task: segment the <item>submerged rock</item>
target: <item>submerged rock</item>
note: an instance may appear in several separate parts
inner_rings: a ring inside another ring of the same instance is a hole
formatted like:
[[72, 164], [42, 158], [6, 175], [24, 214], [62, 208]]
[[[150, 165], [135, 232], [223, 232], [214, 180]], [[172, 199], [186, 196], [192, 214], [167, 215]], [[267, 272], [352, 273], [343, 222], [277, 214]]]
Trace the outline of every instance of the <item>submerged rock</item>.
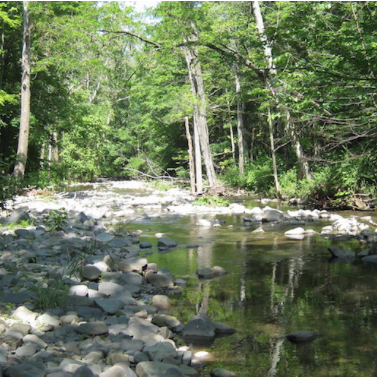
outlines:
[[289, 334], [285, 335], [285, 338], [289, 341], [296, 344], [306, 344], [311, 342], [322, 336], [321, 334], [312, 331], [302, 330], [303, 331], [299, 331]]
[[350, 251], [333, 246], [329, 246], [328, 249], [333, 257], [338, 258], [350, 259], [355, 258], [355, 253]]

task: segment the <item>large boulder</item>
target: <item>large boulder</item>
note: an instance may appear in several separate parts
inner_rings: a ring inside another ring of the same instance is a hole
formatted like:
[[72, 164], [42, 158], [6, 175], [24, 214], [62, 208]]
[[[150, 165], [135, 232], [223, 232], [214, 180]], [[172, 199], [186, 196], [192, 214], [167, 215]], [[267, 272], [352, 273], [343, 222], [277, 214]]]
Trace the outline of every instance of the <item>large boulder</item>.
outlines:
[[265, 210], [264, 208], [262, 220], [264, 222], [279, 222], [283, 221], [285, 217], [283, 212], [282, 211], [270, 208], [266, 208]]

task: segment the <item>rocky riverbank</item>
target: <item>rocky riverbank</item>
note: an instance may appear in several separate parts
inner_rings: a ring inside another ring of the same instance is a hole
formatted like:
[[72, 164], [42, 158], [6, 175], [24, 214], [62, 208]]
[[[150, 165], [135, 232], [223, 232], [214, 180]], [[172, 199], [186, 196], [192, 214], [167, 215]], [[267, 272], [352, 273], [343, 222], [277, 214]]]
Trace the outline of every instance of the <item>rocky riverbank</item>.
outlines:
[[[376, 239], [375, 225], [371, 219], [347, 219], [329, 214], [325, 211], [307, 211], [301, 210], [284, 212], [267, 207], [249, 209], [239, 204], [222, 207], [193, 206], [194, 197], [186, 190], [174, 189], [162, 192], [151, 189], [139, 182], [107, 182], [97, 184], [89, 190], [79, 189], [52, 195], [30, 192], [7, 203], [7, 210], [2, 213], [0, 235], [0, 285], [2, 290], [1, 301], [0, 333], [2, 342], [0, 346], [0, 362], [3, 376], [50, 377], [110, 377], [197, 376], [202, 360], [186, 345], [195, 342], [210, 343], [219, 335], [229, 335], [236, 331], [225, 324], [213, 323], [207, 315], [196, 316], [185, 324], [169, 314], [170, 296], [179, 294], [186, 281], [174, 277], [164, 266], [157, 266], [139, 255], [141, 251], [155, 246], [160, 250], [169, 250], [177, 246], [176, 240], [158, 235], [154, 245], [140, 241], [139, 232], [129, 233], [124, 225], [130, 221], [157, 216], [172, 216], [190, 214], [242, 214], [246, 226], [253, 225], [254, 231], [262, 231], [264, 223], [282, 223], [292, 225], [292, 230], [285, 236], [302, 240], [310, 231], [299, 226], [316, 221], [331, 221], [332, 225], [323, 228], [323, 236], [335, 237], [340, 235], [358, 238], [366, 243], [373, 243]], [[227, 273], [216, 266], [196, 273], [202, 278], [210, 278]], [[199, 219], [197, 226], [222, 226], [220, 221]], [[217, 369], [211, 372], [211, 376], [235, 376], [232, 372]]]

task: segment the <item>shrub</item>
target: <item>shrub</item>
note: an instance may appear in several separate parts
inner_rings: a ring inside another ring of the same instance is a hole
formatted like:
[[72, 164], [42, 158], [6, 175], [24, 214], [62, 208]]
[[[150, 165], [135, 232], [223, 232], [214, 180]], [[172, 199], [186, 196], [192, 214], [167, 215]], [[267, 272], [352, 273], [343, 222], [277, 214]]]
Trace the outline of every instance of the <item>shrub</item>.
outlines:
[[195, 205], [202, 206], [200, 205], [213, 206], [226, 207], [230, 205], [230, 204], [229, 200], [224, 199], [218, 196], [205, 196], [203, 197], [198, 199], [191, 204]]

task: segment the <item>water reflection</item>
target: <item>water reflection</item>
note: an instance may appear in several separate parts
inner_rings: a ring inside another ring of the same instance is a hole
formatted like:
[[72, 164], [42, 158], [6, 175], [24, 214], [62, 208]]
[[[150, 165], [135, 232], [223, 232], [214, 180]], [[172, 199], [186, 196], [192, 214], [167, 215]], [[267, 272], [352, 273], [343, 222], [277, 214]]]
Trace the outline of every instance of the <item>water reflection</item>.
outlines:
[[[252, 233], [255, 227], [244, 226], [241, 216], [222, 216], [227, 222], [220, 228], [206, 228], [196, 226], [197, 216], [188, 216], [172, 220], [168, 218], [152, 219], [146, 224], [129, 223], [130, 231], [145, 226], [144, 238], [155, 244], [155, 232], [162, 232], [173, 238], [182, 246], [166, 254], [159, 254], [156, 249], [147, 259], [171, 270], [176, 276], [185, 278], [189, 283], [182, 296], [174, 300], [173, 314], [186, 323], [193, 315], [207, 313], [214, 322], [223, 322], [233, 327], [239, 331], [230, 337], [217, 339], [209, 351], [215, 356], [204, 369], [202, 376], [208, 376], [211, 369], [219, 367], [231, 370], [242, 376], [371, 376], [377, 373], [375, 356], [377, 351], [377, 277], [376, 264], [363, 263], [360, 259], [344, 260], [340, 263], [329, 263], [328, 246], [333, 245], [358, 253], [366, 247], [357, 241], [328, 240], [318, 234], [307, 236], [302, 240], [294, 240], [284, 237], [284, 232], [292, 227], [263, 225], [264, 233]], [[284, 340], [284, 335], [302, 330], [311, 330], [324, 335], [312, 343], [299, 347]], [[229, 274], [209, 281], [196, 279], [195, 272], [198, 268], [216, 266], [224, 267]], [[310, 223], [306, 226], [319, 232], [327, 223]], [[185, 249], [186, 244], [200, 244], [198, 249]]]

